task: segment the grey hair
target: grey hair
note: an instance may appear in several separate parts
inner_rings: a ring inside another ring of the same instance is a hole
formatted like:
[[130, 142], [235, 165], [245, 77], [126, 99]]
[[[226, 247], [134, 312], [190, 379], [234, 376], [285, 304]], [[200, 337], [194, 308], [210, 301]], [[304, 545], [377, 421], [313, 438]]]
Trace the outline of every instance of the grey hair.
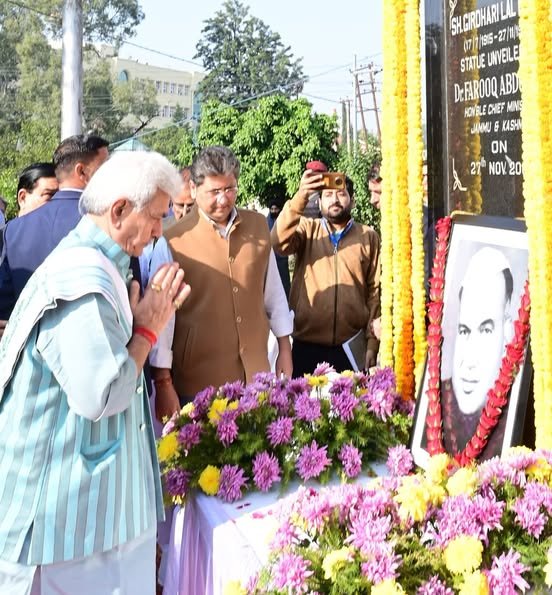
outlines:
[[161, 154], [154, 152], [139, 151], [135, 152], [121, 151], [113, 155], [95, 172], [80, 198], [79, 207], [81, 214], [103, 215], [116, 200], [123, 198], [129, 200], [134, 206], [137, 211], [143, 210], [153, 199], [159, 190], [167, 193], [171, 199], [179, 194], [182, 184], [182, 180], [176, 168]]
[[204, 182], [205, 177], [209, 176], [232, 175], [238, 180], [240, 172], [240, 163], [238, 159], [231, 149], [223, 146], [215, 146], [207, 146], [199, 152], [194, 159], [191, 168], [191, 178], [194, 183], [199, 186]]

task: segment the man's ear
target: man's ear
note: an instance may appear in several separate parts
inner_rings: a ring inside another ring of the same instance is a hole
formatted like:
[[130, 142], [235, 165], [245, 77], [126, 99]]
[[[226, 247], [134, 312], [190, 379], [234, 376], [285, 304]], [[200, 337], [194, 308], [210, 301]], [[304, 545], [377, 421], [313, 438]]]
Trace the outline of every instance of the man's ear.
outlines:
[[514, 325], [511, 317], [508, 311], [505, 315], [503, 323], [504, 339], [504, 350], [506, 345], [512, 340], [514, 333]]
[[22, 188], [18, 191], [17, 196], [17, 201], [20, 209], [22, 209], [25, 207], [25, 203], [27, 192], [24, 188]]
[[80, 178], [85, 178], [86, 176], [84, 169], [85, 165], [81, 162], [77, 162], [74, 167], [74, 171], [77, 177]]
[[124, 198], [120, 198], [113, 202], [110, 208], [110, 216], [112, 224], [116, 227], [120, 226], [125, 217], [125, 212], [128, 205], [128, 201]]
[[197, 187], [195, 183], [190, 179], [189, 182], [189, 186], [192, 198], [193, 198], [195, 202], [196, 199], [197, 193]]

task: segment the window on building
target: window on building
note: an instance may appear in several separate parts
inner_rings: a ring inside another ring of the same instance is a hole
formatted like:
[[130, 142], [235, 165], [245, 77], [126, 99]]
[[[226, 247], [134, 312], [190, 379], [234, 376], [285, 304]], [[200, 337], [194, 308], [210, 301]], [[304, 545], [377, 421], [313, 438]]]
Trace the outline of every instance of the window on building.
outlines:
[[118, 77], [118, 81], [121, 82], [128, 82], [129, 78], [128, 73], [126, 70], [121, 70], [119, 73]]
[[190, 91], [190, 85], [185, 85], [184, 88], [184, 95], [187, 96], [189, 95]]
[[170, 86], [170, 93], [172, 94], [176, 94], [176, 85], [175, 83], [171, 83]]
[[162, 85], [161, 81], [157, 80], [155, 82], [155, 87], [157, 92], [161, 92], [162, 86]]
[[169, 91], [169, 83], [165, 81], [163, 83], [163, 93], [167, 94]]
[[179, 83], [177, 94], [179, 95], [183, 95], [184, 89], [184, 85], [180, 84]]
[[169, 114], [172, 119], [174, 117], [176, 112], [176, 108], [175, 106], [171, 106], [170, 108], [170, 112]]
[[183, 110], [183, 114], [185, 119], [189, 119], [189, 108], [184, 108]]
[[159, 106], [158, 113], [158, 117], [163, 117], [164, 111], [164, 110], [163, 106]]

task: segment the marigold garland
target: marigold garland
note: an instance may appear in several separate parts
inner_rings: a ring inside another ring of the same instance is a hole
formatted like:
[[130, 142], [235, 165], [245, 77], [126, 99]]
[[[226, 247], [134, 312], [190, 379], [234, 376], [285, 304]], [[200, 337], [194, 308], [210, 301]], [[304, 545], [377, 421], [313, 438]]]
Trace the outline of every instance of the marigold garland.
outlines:
[[[440, 379], [441, 358], [443, 301], [445, 280], [445, 271], [452, 218], [448, 217], [439, 221], [436, 225], [437, 239], [436, 252], [430, 284], [429, 326], [428, 339], [429, 346], [428, 359], [428, 410], [426, 420], [426, 431], [428, 450], [431, 456], [444, 452], [443, 442]], [[475, 432], [462, 451], [455, 455], [456, 462], [463, 466], [473, 463], [482, 453], [508, 402], [511, 387], [523, 359], [529, 331], [529, 316], [530, 310], [529, 283], [526, 284], [518, 313], [518, 318], [514, 323], [514, 336], [507, 346], [496, 381], [487, 394], [487, 399]]]
[[549, 0], [519, 0], [520, 45], [519, 76], [522, 88], [522, 130], [523, 188], [529, 248], [529, 276], [532, 289], [532, 319], [539, 322], [532, 327], [532, 359], [534, 371], [534, 391], [536, 442], [537, 447], [552, 447], [552, 375], [550, 371], [552, 359], [552, 261], [552, 152], [552, 10]]
[[[382, 146], [385, 188], [382, 203], [382, 339], [380, 350], [382, 364], [394, 366], [397, 377], [397, 386], [404, 398], [409, 399], [414, 396], [414, 361], [420, 364], [424, 350], [423, 313], [423, 253], [421, 231], [422, 178], [421, 173], [421, 137], [419, 53], [419, 0], [411, 0], [405, 5], [403, 1], [393, 0], [384, 4], [384, 18], [388, 28], [384, 46], [384, 132]], [[411, 217], [404, 217], [404, 212], [411, 212]], [[404, 155], [412, 156], [405, 161]]]

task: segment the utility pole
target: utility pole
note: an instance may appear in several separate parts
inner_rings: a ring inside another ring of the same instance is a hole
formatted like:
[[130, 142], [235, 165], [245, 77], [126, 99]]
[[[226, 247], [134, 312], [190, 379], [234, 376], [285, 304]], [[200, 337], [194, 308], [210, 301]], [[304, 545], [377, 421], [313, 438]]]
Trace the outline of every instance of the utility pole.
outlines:
[[[358, 97], [363, 131], [364, 133], [364, 142], [367, 143], [368, 139], [368, 134], [365, 119], [359, 83], [358, 78], [358, 74], [355, 73], [356, 93]], [[377, 112], [376, 115], [377, 118]]]
[[373, 101], [374, 111], [376, 122], [378, 137], [381, 145], [381, 132], [377, 102], [375, 90], [375, 85], [373, 67], [373, 63], [370, 63], [368, 69], [370, 78], [371, 90]]
[[82, 52], [83, 34], [82, 0], [64, 0], [62, 38], [62, 95], [61, 118], [61, 139], [82, 133], [82, 104], [83, 82]]
[[347, 119], [347, 145], [348, 153], [352, 155], [353, 151], [351, 133], [352, 132], [351, 125], [351, 99], [345, 99], [346, 103], [347, 109], [346, 107]]
[[354, 72], [353, 81], [353, 145], [353, 154], [356, 155], [357, 151], [358, 134], [357, 125], [357, 115], [358, 111], [357, 98], [357, 88], [358, 84], [357, 79], [357, 57], [354, 53], [353, 62], [354, 67], [353, 74]]

